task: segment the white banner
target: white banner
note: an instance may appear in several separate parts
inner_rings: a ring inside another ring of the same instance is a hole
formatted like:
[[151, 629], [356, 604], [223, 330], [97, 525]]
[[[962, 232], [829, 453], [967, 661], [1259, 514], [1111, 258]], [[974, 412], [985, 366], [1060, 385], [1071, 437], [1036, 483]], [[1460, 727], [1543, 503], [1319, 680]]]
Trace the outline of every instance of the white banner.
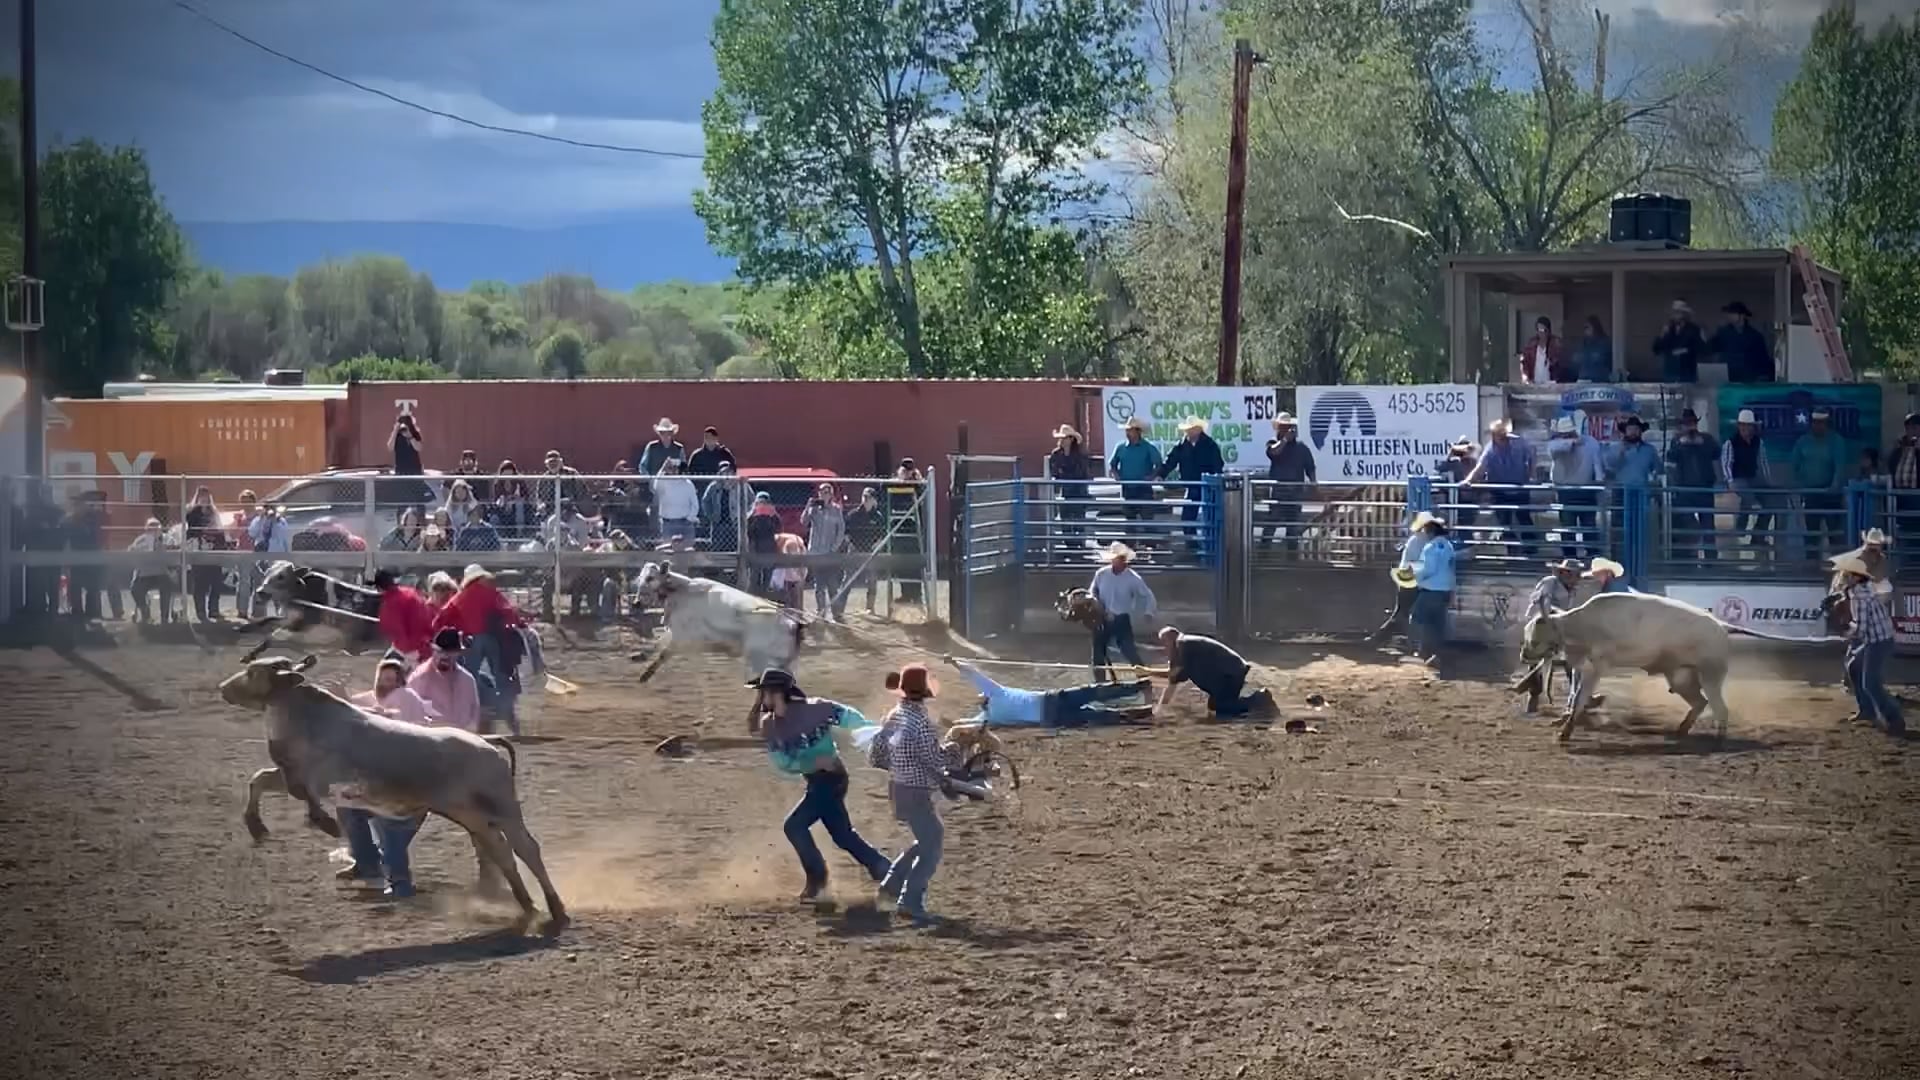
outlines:
[[1817, 584], [1791, 585], [1736, 582], [1668, 585], [1664, 591], [1669, 598], [1707, 610], [1729, 625], [1797, 637], [1820, 637], [1828, 634], [1819, 608], [1826, 594], [1825, 588]]
[[1102, 388], [1103, 444], [1107, 458], [1125, 441], [1124, 425], [1137, 415], [1149, 426], [1143, 437], [1157, 446], [1164, 455], [1182, 437], [1178, 425], [1194, 416], [1206, 421], [1208, 433], [1219, 443], [1228, 472], [1266, 472], [1265, 445], [1273, 436], [1272, 419], [1279, 412], [1274, 388], [1248, 387], [1132, 387], [1110, 386]]
[[1301, 440], [1313, 451], [1321, 484], [1391, 482], [1434, 473], [1454, 440], [1464, 435], [1480, 442], [1477, 389], [1469, 385], [1429, 385], [1421, 386], [1374, 386], [1298, 387], [1297, 392]]

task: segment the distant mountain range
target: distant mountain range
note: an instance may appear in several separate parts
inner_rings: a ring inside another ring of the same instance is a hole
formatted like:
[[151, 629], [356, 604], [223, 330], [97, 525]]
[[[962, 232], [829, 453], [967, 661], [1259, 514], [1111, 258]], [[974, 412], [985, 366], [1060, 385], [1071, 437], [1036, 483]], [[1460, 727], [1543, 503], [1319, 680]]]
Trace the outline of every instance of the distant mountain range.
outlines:
[[186, 222], [182, 226], [200, 263], [232, 274], [263, 273], [290, 276], [304, 265], [362, 254], [388, 254], [402, 257], [413, 269], [427, 272], [441, 289], [460, 290], [476, 281], [493, 280], [520, 283], [558, 272], [590, 274], [601, 286], [623, 291], [639, 284], [671, 280], [718, 282], [733, 277], [733, 264], [707, 247], [703, 223], [689, 210], [678, 209], [592, 224], [526, 229], [492, 225], [419, 222], [334, 222], [288, 221], [249, 223]]

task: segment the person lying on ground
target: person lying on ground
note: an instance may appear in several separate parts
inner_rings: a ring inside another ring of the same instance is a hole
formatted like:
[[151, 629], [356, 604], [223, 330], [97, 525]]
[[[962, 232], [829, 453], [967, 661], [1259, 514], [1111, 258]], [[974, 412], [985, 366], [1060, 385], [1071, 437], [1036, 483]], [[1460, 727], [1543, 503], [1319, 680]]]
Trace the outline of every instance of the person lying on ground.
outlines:
[[1246, 660], [1226, 645], [1209, 637], [1184, 633], [1168, 625], [1160, 630], [1159, 639], [1168, 653], [1169, 669], [1168, 683], [1157, 704], [1167, 706], [1181, 682], [1190, 682], [1208, 696], [1208, 706], [1215, 719], [1233, 719], [1246, 716], [1256, 710], [1269, 711], [1278, 709], [1270, 690], [1262, 688], [1243, 694], [1250, 667]]
[[981, 710], [978, 719], [991, 726], [1061, 727], [1068, 728], [1141, 723], [1151, 721], [1155, 709], [1148, 703], [1114, 709], [1103, 704], [1131, 697], [1146, 698], [1150, 691], [1150, 680], [1143, 678], [1128, 682], [1094, 684], [1044, 691], [1008, 687], [994, 680], [966, 661], [948, 655], [945, 660], [959, 670], [980, 692]]
[[769, 758], [777, 772], [804, 778], [805, 790], [783, 822], [783, 832], [798, 857], [806, 880], [799, 897], [803, 902], [817, 899], [827, 884], [828, 870], [810, 831], [815, 823], [823, 825], [833, 842], [864, 868], [876, 886], [887, 874], [892, 863], [859, 835], [852, 824], [845, 804], [850, 781], [835, 736], [872, 725], [859, 711], [836, 701], [807, 697], [789, 672], [771, 667], [745, 685], [758, 692], [757, 706], [749, 722], [749, 734], [764, 738]]

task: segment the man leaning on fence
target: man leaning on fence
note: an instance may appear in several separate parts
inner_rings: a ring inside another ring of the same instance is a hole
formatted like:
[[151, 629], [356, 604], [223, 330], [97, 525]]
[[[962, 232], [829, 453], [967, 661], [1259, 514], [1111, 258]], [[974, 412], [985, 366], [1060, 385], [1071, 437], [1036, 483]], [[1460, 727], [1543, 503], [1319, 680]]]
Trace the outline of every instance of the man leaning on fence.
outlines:
[[1796, 440], [1788, 458], [1789, 478], [1801, 501], [1807, 558], [1818, 558], [1840, 548], [1845, 532], [1845, 516], [1842, 491], [1851, 459], [1844, 440], [1830, 429], [1830, 414], [1826, 409], [1817, 407], [1810, 413], [1808, 430]]
[[1717, 558], [1715, 539], [1715, 493], [1719, 471], [1719, 451], [1710, 433], [1701, 432], [1697, 412], [1688, 406], [1679, 417], [1679, 431], [1670, 439], [1666, 453], [1671, 519], [1672, 552], [1674, 559], [1684, 561], [1699, 552], [1709, 561]]
[[1489, 440], [1478, 463], [1463, 485], [1482, 484], [1490, 486], [1490, 500], [1496, 520], [1509, 542], [1517, 542], [1522, 553], [1530, 557], [1537, 552], [1530, 500], [1531, 494], [1524, 486], [1531, 482], [1536, 457], [1530, 444], [1513, 436], [1511, 426], [1506, 419], [1496, 419], [1488, 426]]
[[[1162, 464], [1162, 456], [1158, 448], [1144, 437], [1148, 425], [1142, 418], [1135, 416], [1127, 420], [1123, 429], [1124, 441], [1112, 451], [1108, 465], [1110, 478], [1120, 482], [1125, 516], [1129, 521], [1151, 520], [1154, 516], [1155, 480]], [[1136, 542], [1144, 543], [1147, 538], [1139, 537]]]
[[[1157, 473], [1163, 479], [1178, 473], [1178, 479], [1185, 483], [1185, 501], [1180, 514], [1182, 520], [1192, 526], [1198, 522], [1204, 487], [1204, 477], [1224, 473], [1224, 458], [1218, 443], [1208, 434], [1206, 421], [1195, 416], [1180, 424], [1182, 440], [1169, 451]], [[1202, 530], [1190, 527], [1187, 531], [1187, 543], [1198, 551], [1202, 544]]]
[[1582, 558], [1582, 546], [1597, 553], [1601, 545], [1597, 534], [1599, 489], [1602, 479], [1601, 449], [1598, 441], [1579, 429], [1573, 417], [1564, 416], [1555, 420], [1548, 443], [1550, 478], [1556, 489], [1556, 498], [1561, 506], [1562, 556], [1567, 559]]
[[1749, 545], [1757, 549], [1766, 547], [1772, 496], [1768, 493], [1772, 480], [1765, 447], [1753, 410], [1741, 409], [1736, 416], [1736, 431], [1722, 446], [1720, 456], [1721, 472], [1729, 487], [1739, 498], [1739, 510], [1734, 517], [1733, 530], [1736, 535], [1752, 530], [1748, 537]]
[[1291, 414], [1283, 411], [1272, 421], [1276, 436], [1265, 445], [1269, 465], [1269, 478], [1273, 483], [1271, 508], [1268, 516], [1269, 524], [1263, 546], [1270, 546], [1283, 528], [1286, 534], [1285, 546], [1288, 553], [1297, 553], [1300, 544], [1302, 503], [1310, 495], [1317, 480], [1316, 466], [1311, 450], [1297, 439], [1297, 423]]

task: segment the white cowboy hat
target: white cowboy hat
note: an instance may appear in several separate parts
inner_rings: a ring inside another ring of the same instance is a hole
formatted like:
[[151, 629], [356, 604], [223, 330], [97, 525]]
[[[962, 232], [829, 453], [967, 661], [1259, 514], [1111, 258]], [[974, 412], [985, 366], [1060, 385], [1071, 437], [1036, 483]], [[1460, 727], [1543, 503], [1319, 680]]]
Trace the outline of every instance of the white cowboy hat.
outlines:
[[653, 430], [658, 433], [666, 433], [677, 432], [679, 426], [669, 418], [663, 416], [655, 425]]
[[1736, 424], [1757, 424], [1757, 419], [1755, 413], [1750, 409], [1742, 409], [1737, 413], [1736, 420]]
[[1067, 438], [1073, 439], [1077, 441], [1081, 440], [1081, 436], [1079, 432], [1070, 425], [1062, 424], [1052, 432], [1052, 437], [1056, 439]]
[[1207, 422], [1203, 419], [1197, 417], [1193, 417], [1184, 421], [1180, 424], [1178, 429], [1183, 433], [1194, 430], [1205, 432], [1207, 428]]
[[1691, 308], [1690, 304], [1683, 300], [1673, 300], [1671, 306], [1671, 310], [1675, 313], [1684, 313], [1691, 314], [1693, 309]]
[[1282, 410], [1278, 415], [1273, 418], [1272, 423], [1274, 427], [1291, 426], [1297, 426], [1297, 422], [1291, 413]]
[[1496, 435], [1506, 435], [1511, 433], [1511, 424], [1505, 419], [1496, 419], [1488, 424], [1488, 433]]
[[1136, 415], [1129, 418], [1123, 426], [1123, 430], [1134, 430], [1145, 431], [1149, 429], [1147, 422], [1139, 416]]
[[1473, 438], [1469, 435], [1463, 434], [1453, 441], [1450, 445], [1450, 449], [1456, 450], [1477, 448], [1477, 444]]
[[1558, 417], [1553, 423], [1552, 430], [1555, 434], [1573, 434], [1576, 429], [1575, 424], [1571, 416]]
[[1095, 561], [1109, 561], [1119, 559], [1131, 561], [1135, 558], [1135, 552], [1122, 542], [1114, 541], [1105, 548], [1094, 552]]
[[1864, 577], [1872, 577], [1872, 571], [1860, 557], [1852, 553], [1844, 553], [1833, 557], [1829, 560], [1835, 570]]
[[1412, 589], [1417, 587], [1417, 581], [1415, 573], [1412, 568], [1402, 566], [1390, 570], [1390, 576], [1398, 587], [1404, 589]]
[[1609, 573], [1617, 577], [1624, 577], [1627, 569], [1621, 564], [1605, 557], [1595, 557], [1591, 562], [1589, 569], [1582, 575], [1586, 577], [1594, 577], [1603, 572]]
[[1877, 526], [1864, 531], [1860, 536], [1864, 545], [1872, 545], [1885, 546], [1889, 540], [1886, 534]]
[[1442, 520], [1429, 511], [1421, 511], [1416, 513], [1409, 524], [1408, 531], [1411, 534], [1419, 532], [1428, 525]]

